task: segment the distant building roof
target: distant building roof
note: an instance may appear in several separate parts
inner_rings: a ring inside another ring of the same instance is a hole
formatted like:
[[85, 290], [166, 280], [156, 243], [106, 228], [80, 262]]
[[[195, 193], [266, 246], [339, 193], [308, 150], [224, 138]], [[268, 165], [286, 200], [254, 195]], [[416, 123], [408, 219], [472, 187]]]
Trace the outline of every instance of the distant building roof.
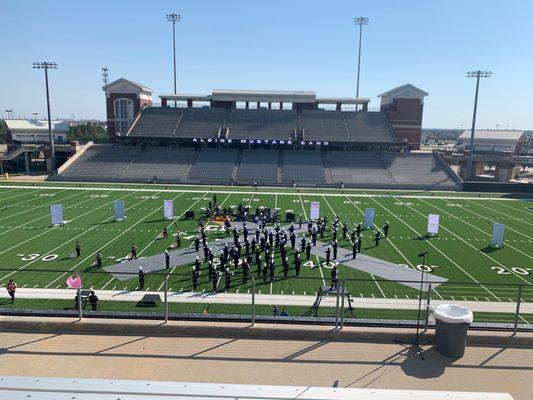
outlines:
[[120, 78], [116, 80], [112, 82], [111, 82], [101, 88], [104, 90], [104, 91], [111, 87], [123, 82], [128, 83], [139, 88], [139, 89], [143, 91], [152, 93], [153, 91], [152, 89], [140, 83], [128, 79], [122, 78]]
[[[493, 130], [476, 130], [474, 136], [475, 140], [481, 139], [482, 140], [500, 140], [517, 141], [525, 139], [525, 135], [524, 131]], [[471, 131], [466, 129], [459, 137], [459, 139], [470, 139]]]
[[[48, 120], [34, 120], [20, 119], [18, 120], [4, 120], [9, 130], [14, 131], [42, 131], [46, 132], [48, 129]], [[52, 127], [53, 131], [58, 132], [66, 132], [69, 130], [69, 126], [67, 122], [63, 121], [52, 121]]]
[[334, 104], [339, 102], [346, 104], [367, 104], [371, 100], [367, 98], [322, 97], [317, 97], [315, 91], [285, 90], [246, 90], [224, 89], [214, 89], [211, 95], [191, 94], [160, 94], [159, 97], [170, 101], [175, 100], [224, 101], [272, 102], [313, 103], [329, 103]]
[[408, 83], [394, 88], [387, 91], [377, 96], [380, 97], [385, 97], [398, 93], [405, 92], [410, 94], [410, 97], [412, 97], [412, 93], [422, 97], [428, 96], [428, 93], [411, 84]]

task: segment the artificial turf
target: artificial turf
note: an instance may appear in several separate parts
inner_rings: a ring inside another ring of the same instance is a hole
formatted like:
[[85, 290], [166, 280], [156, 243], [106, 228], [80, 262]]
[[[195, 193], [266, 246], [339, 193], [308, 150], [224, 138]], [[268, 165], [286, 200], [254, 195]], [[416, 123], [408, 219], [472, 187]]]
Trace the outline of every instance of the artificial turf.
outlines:
[[[69, 271], [77, 271], [82, 275], [84, 286], [96, 289], [134, 290], [137, 286], [136, 276], [128, 281], [119, 281], [103, 271], [96, 271], [91, 267], [97, 251], [102, 252], [104, 266], [113, 264], [116, 258], [124, 257], [133, 243], [138, 247], [140, 256], [159, 254], [169, 247], [174, 233], [181, 232], [183, 246], [189, 246], [198, 226], [198, 220], [184, 220], [181, 215], [190, 208], [197, 212], [208, 203], [214, 192], [218, 192], [218, 201], [224, 206], [243, 204], [254, 208], [261, 205], [280, 208], [282, 226], [286, 210], [294, 210], [297, 215], [308, 216], [311, 201], [320, 201], [320, 213], [331, 221], [336, 214], [353, 229], [355, 223], [361, 222], [364, 208], [376, 208], [376, 226], [381, 227], [387, 220], [390, 225], [389, 237], [374, 248], [371, 231], [364, 231], [363, 253], [412, 268], [420, 264], [419, 253], [428, 251], [431, 273], [447, 278], [449, 282], [438, 287], [431, 295], [438, 300], [513, 301], [517, 294], [517, 284], [524, 285], [523, 297], [526, 302], [533, 301], [533, 291], [529, 285], [533, 282], [533, 203], [525, 199], [510, 199], [504, 196], [461, 193], [422, 192], [346, 191], [335, 190], [160, 186], [93, 184], [38, 184], [34, 186], [0, 184], [0, 285], [6, 285], [8, 279], [14, 279], [19, 287], [64, 288]], [[416, 290], [340, 265], [340, 278], [346, 280], [346, 287], [353, 297], [404, 299], [417, 299]], [[257, 293], [313, 295], [322, 284], [329, 283], [329, 270], [316, 257], [312, 257], [313, 266], [304, 264], [300, 278], [295, 280], [292, 264], [288, 279], [276, 279], [273, 283], [257, 280]], [[169, 291], [191, 291], [191, 266], [170, 269]], [[506, 224], [505, 246], [497, 251], [489, 246], [493, 221]], [[439, 214], [441, 219], [439, 237], [426, 238], [427, 217], [429, 213]], [[50, 204], [63, 204], [65, 226], [50, 227]], [[127, 219], [122, 222], [113, 222], [113, 200], [125, 200]], [[235, 269], [230, 292], [248, 293], [252, 283], [242, 284], [240, 269]], [[163, 286], [163, 274], [148, 274], [145, 286], [149, 291], [160, 291]], [[174, 199], [176, 221], [163, 220], [163, 200]], [[69, 257], [77, 240], [82, 246], [82, 257], [73, 259]], [[198, 291], [211, 291], [211, 286], [203, 272]], [[169, 239], [155, 239], [166, 225], [170, 234]], [[209, 234], [211, 239], [224, 233], [214, 231]], [[340, 246], [349, 247], [349, 240], [340, 240]], [[281, 276], [283, 271], [278, 261], [276, 275]], [[329, 229], [323, 241], [328, 242], [332, 237]], [[257, 276], [254, 265], [250, 273]]]

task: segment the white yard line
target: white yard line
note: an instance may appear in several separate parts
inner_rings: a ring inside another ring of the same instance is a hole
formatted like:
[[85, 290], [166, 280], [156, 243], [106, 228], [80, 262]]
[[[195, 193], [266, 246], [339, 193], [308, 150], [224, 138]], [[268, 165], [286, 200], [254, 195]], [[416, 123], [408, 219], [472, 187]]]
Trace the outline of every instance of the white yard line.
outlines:
[[[68, 270], [71, 271], [77, 267], [88, 260], [94, 258], [94, 255], [126, 233], [130, 231], [133, 227], [137, 225], [155, 212], [160, 211], [160, 208], [156, 208], [155, 210], [146, 215], [130, 227], [124, 230], [119, 234], [115, 236], [111, 240], [107, 242], [97, 250], [90, 254], [71, 268]], [[68, 273], [64, 273], [47, 285], [45, 288], [49, 287], [63, 276], [64, 276]], [[126, 211], [142, 203], [152, 199], [144, 199], [132, 206], [127, 208]], [[102, 223], [113, 219], [113, 217], [105, 219]], [[91, 229], [86, 230], [83, 234], [91, 231], [94, 228], [89, 228]], [[93, 226], [96, 227], [101, 224], [101, 223]]]
[[[40, 233], [14, 245], [7, 249], [0, 251], [0, 254], [2, 254], [13, 249], [22, 245], [28, 242], [33, 241], [37, 238], [50, 233], [60, 228], [61, 227], [55, 226], [54, 226], [45, 231]], [[108, 206], [110, 204], [105, 204], [96, 208], [81, 214], [73, 218], [72, 218], [71, 222], [86, 215], [92, 213], [96, 210], [100, 209], [100, 208]], [[132, 195], [131, 194], [129, 195], [124, 196], [120, 199], [122, 199]]]
[[[378, 288], [384, 298], [386, 298], [385, 294], [382, 289], [381, 287], [375, 278], [373, 274], [370, 274], [371, 277], [374, 282]], [[332, 212], [334, 216], [336, 215], [335, 211], [325, 197], [323, 197], [326, 203]], [[361, 211], [358, 206], [349, 199], [350, 202], [355, 205], [358, 210]], [[376, 226], [377, 229], [379, 229], [375, 223], [374, 226]], [[405, 257], [404, 257], [408, 263], [409, 264], [410, 264]]]
[[[184, 215], [188, 208], [195, 206], [199, 202], [203, 200], [205, 195], [207, 192], [203, 195], [191, 205], [186, 207], [184, 211], [179, 215], [177, 219], [179, 219]], [[139, 256], [147, 249], [156, 241], [159, 235], [158, 235], [149, 243], [136, 254]], [[137, 225], [140, 221], [137, 222], [137, 223], [124, 231], [123, 233], [127, 232], [129, 229], [133, 228], [133, 226]], [[156, 208], [156, 209], [149, 214], [150, 215], [161, 209]], [[180, 195], [173, 198], [172, 201], [173, 201], [182, 196]], [[112, 277], [110, 281], [106, 283], [106, 285], [114, 279], [116, 278]], [[168, 227], [174, 223], [175, 222], [171, 222], [167, 227], [168, 230]], [[176, 267], [174, 267], [171, 272], [172, 273]]]
[[[49, 206], [53, 204], [56, 204], [67, 199], [83, 194], [83, 192], [79, 192], [72, 195], [70, 195], [64, 198], [57, 198], [48, 203], [32, 207], [31, 209], [32, 211], [39, 208]], [[28, 212], [28, 210], [24, 210], [17, 213], [10, 214], [4, 217], [0, 218], [0, 221], [6, 219], [11, 218], [18, 215], [23, 214]], [[33, 198], [17, 204], [21, 204], [30, 201], [34, 201], [38, 199]]]
[[[14, 196], [4, 197], [6, 198], [0, 198], [0, 202], [4, 202], [11, 199], [20, 197], [26, 195], [30, 194], [29, 192], [25, 191], [23, 191], [23, 192]], [[15, 189], [11, 191], [10, 190], [8, 194], [12, 192], [15, 192], [21, 189]], [[23, 202], [17, 202], [17, 204], [21, 204]], [[29, 199], [32, 200], [34, 199]], [[26, 202], [25, 200], [24, 202]]]
[[[488, 289], [459, 265], [454, 261], [445, 253], [439, 249], [430, 241], [424, 238], [423, 241], [427, 243], [432, 247], [439, 253], [447, 259], [460, 270], [466, 275], [474, 282], [480, 284], [480, 286], [493, 296], [493, 297], [499, 301], [501, 301], [493, 292]], [[416, 230], [395, 214], [393, 213], [387, 208], [376, 200], [375, 198], [371, 197], [373, 201], [385, 210], [391, 215], [397, 219], [411, 230], [420, 237], [422, 237], [422, 235], [416, 231]]]
[[[473, 249], [477, 252], [479, 252], [479, 250], [474, 246], [472, 244], [465, 240], [460, 236], [456, 234], [451, 230], [447, 228], [446, 228], [441, 222], [440, 227], [441, 228], [457, 238], [458, 240], [463, 242]], [[480, 252], [481, 254], [482, 255], [486, 257], [493, 262], [504, 268], [507, 268], [503, 264], [498, 261], [484, 252]], [[530, 282], [526, 279], [521, 276], [522, 275], [517, 274], [511, 270], [510, 271], [510, 272], [523, 281], [528, 284], [530, 284]], [[427, 217], [426, 216], [417, 210], [412, 207], [407, 205], [408, 209], [409, 208], [419, 215], [423, 217]], [[430, 243], [429, 240], [428, 243]]]
[[[329, 197], [343, 197], [347, 195], [351, 197], [378, 197], [389, 198], [393, 197], [398, 198], [420, 198], [435, 199], [473, 200], [506, 201], [531, 201], [532, 199], [521, 199], [494, 197], [445, 196], [435, 196], [425, 195], [405, 194], [408, 190], [397, 190], [401, 194], [379, 194], [357, 193], [321, 193], [313, 192], [309, 188], [310, 192], [288, 192], [284, 193], [268, 191], [259, 191], [254, 193], [262, 195], [273, 195], [277, 194], [282, 195], [293, 196], [297, 195], [302, 196], [310, 196], [323, 195]], [[201, 193], [205, 191], [199, 189], [195, 190], [187, 189], [161, 189], [113, 187], [80, 187], [58, 186], [39, 186], [17, 185], [0, 185], [0, 189], [17, 188], [44, 190], [98, 190], [129, 191], [148, 192], [171, 193]], [[249, 191], [214, 190], [209, 193], [228, 194], [241, 194], [248, 195], [252, 189]], [[388, 192], [393, 192], [396, 190], [388, 190]], [[419, 190], [415, 190], [412, 192], [419, 192]], [[433, 193], [439, 193], [437, 190]]]
[[[409, 266], [414, 267], [413, 265], [404, 254], [405, 253], [401, 252], [391, 240], [387, 241], [392, 245], [395, 250], [396, 250]], [[361, 214], [361, 215], [365, 215], [364, 214], [360, 207], [347, 196], [347, 198], [358, 210]], [[379, 229], [377, 225], [375, 223], [374, 226], [378, 229]]]
[[[515, 212], [519, 212], [531, 217], [533, 213], [533, 211], [529, 211], [523, 210], [502, 204], [505, 207]], [[500, 212], [500, 211], [489, 208], [491, 210], [497, 212], [513, 219], [519, 220], [521, 222], [525, 222], [524, 220], [516, 217], [512, 217], [511, 215], [504, 213]], [[531, 223], [527, 222], [526, 221], [527, 224], [532, 225]], [[524, 200], [527, 201], [532, 201], [530, 200]], [[489, 207], [484, 207], [487, 208]]]
[[[492, 234], [485, 231], [471, 224], [460, 217], [448, 212], [441, 208], [426, 201], [422, 200], [421, 201], [438, 210], [450, 216], [455, 219], [459, 220], [463, 223], [473, 228], [490, 237], [492, 237]], [[510, 243], [506, 242], [506, 246], [516, 251], [533, 260], [533, 256], [530, 255], [514, 247]], [[485, 217], [472, 211], [464, 207], [460, 209], [469, 212], [480, 217], [486, 218]], [[511, 228], [507, 228], [511, 230]]]
[[[14, 226], [12, 228], [5, 231], [0, 232], [0, 236], [8, 233], [16, 229], [19, 229], [27, 225], [44, 218], [50, 218], [50, 214], [47, 214], [40, 217], [35, 218], [25, 223], [20, 225]], [[95, 200], [92, 198], [88, 198], [90, 199], [85, 200], [74, 205], [68, 206], [63, 209], [64, 210], [65, 210], [78, 207], [81, 204]]]
[[[205, 192], [200, 198], [191, 205], [186, 207], [186, 208], [177, 218], [178, 220], [184, 215], [188, 208], [192, 208], [193, 207], [199, 202], [203, 200], [203, 197], [209, 192]], [[142, 249], [138, 252], [138, 255], [140, 255], [149, 248], [152, 244], [158, 240], [158, 235]], [[166, 225], [167, 228], [173, 224], [173, 222], [171, 222], [167, 227]], [[173, 199], [175, 199], [181, 196], [178, 196]]]
[[[495, 212], [504, 215], [505, 217], [513, 219], [525, 224], [533, 226], [533, 224], [532, 224], [528, 222], [523, 219], [514, 217], [510, 215], [486, 206], [480, 204], [478, 205], [493, 212]], [[513, 229], [507, 226], [507, 229], [509, 229], [514, 231], [530, 240], [533, 240], [533, 238], [520, 232]], [[516, 212], [516, 211], [520, 211], [512, 207], [507, 207], [509, 208]], [[463, 207], [462, 209], [467, 209]], [[477, 203], [473, 203], [476, 204], [477, 206]], [[470, 212], [474, 213], [473, 211]]]

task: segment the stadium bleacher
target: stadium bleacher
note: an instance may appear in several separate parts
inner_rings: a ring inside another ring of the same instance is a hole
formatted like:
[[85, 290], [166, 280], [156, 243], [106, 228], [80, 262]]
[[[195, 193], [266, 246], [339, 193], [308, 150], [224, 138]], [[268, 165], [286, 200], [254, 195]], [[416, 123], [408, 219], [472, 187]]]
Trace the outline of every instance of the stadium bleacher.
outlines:
[[394, 183], [399, 184], [416, 184], [453, 185], [454, 182], [438, 160], [431, 154], [416, 153], [407, 155], [386, 155], [390, 162], [389, 170]]
[[349, 133], [350, 141], [393, 141], [397, 140], [393, 132], [385, 112], [344, 112], [342, 113]]
[[188, 178], [198, 180], [206, 180], [210, 181], [220, 179], [228, 180], [232, 178], [237, 159], [238, 151], [237, 149], [227, 149], [205, 148], [200, 153], [189, 173]]
[[213, 138], [217, 136], [224, 122], [226, 110], [218, 108], [180, 108], [158, 107], [148, 107], [143, 109], [137, 121], [132, 127], [128, 135], [129, 137], [188, 138]]
[[237, 180], [258, 181], [278, 181], [278, 150], [250, 150], [244, 149], [237, 174]]
[[335, 182], [366, 184], [364, 183], [373, 184], [377, 183], [386, 184], [392, 184], [392, 179], [387, 170], [387, 167], [384, 161], [380, 156], [370, 152], [349, 152], [333, 151], [327, 153], [327, 158], [332, 177]]
[[236, 138], [276, 139], [283, 140], [294, 139], [294, 132], [297, 126], [298, 119], [296, 111], [290, 110], [242, 109], [233, 109], [229, 115], [226, 124], [229, 129], [229, 138]]
[[192, 148], [150, 147], [143, 149], [139, 147], [104, 145], [93, 145], [85, 153], [56, 178], [61, 180], [130, 181], [145, 181], [154, 177], [172, 181], [177, 181], [185, 177], [192, 162], [196, 151]]
[[173, 108], [149, 107], [142, 110], [138, 118], [128, 133], [128, 136], [139, 137], [165, 137], [172, 136], [181, 118], [181, 112], [177, 109]]
[[[287, 185], [292, 183], [308, 185], [337, 186], [342, 183], [346, 186], [375, 188], [382, 187], [457, 189], [457, 181], [432, 153], [412, 153], [408, 154], [343, 151], [324, 151], [294, 150], [205, 148], [201, 149], [189, 147], [143, 147], [104, 145], [95, 145], [90, 148], [61, 173], [53, 178], [57, 180], [84, 181], [118, 181], [145, 182], [155, 177], [161, 182], [188, 182], [207, 183], [224, 180], [228, 181], [233, 180], [239, 184], [262, 183]], [[277, 173], [281, 164], [281, 174]]]
[[341, 111], [308, 110], [302, 110], [301, 119], [304, 132], [304, 138], [307, 140], [328, 140], [345, 141], [349, 140], [349, 133]]
[[160, 147], [156, 148], [148, 148], [140, 151], [134, 161], [128, 165], [122, 175], [122, 179], [133, 180], [145, 180], [155, 176], [159, 180], [173, 180], [185, 178], [189, 167], [193, 160], [195, 153], [195, 148], [185, 148]]
[[199, 138], [210, 138], [217, 137], [225, 119], [226, 113], [226, 109], [214, 108], [189, 108], [181, 110], [182, 116], [174, 132], [174, 137], [183, 137], [188, 138], [192, 137]]
[[317, 151], [312, 151], [286, 150], [283, 154], [283, 181], [310, 182], [326, 182], [324, 169], [321, 154]]

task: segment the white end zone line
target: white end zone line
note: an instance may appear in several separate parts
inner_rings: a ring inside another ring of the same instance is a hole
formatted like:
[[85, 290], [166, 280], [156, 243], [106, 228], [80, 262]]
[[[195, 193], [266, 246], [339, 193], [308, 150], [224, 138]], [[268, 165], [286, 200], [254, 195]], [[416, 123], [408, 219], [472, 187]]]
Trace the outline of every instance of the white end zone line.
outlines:
[[[234, 194], [249, 195], [252, 191], [259, 195], [273, 195], [277, 194], [283, 196], [313, 196], [342, 197], [346, 196], [353, 197], [361, 197], [406, 198], [448, 199], [453, 200], [477, 200], [500, 201], [533, 201], [533, 199], [519, 198], [521, 199], [494, 197], [481, 197], [459, 196], [436, 196], [405, 194], [393, 194], [343, 193], [298, 192], [293, 193], [289, 192], [285, 192], [253, 191], [252, 188], [248, 191], [239, 191], [217, 190], [210, 191], [210, 193], [229, 194]], [[18, 188], [44, 190], [75, 190], [79, 191], [90, 190], [102, 190], [147, 192], [170, 193], [201, 193], [206, 190], [174, 189], [124, 188], [104, 187], [100, 188], [96, 187], [43, 186], [9, 185], [0, 185], [0, 190], [6, 188]], [[405, 190], [398, 190], [403, 193], [408, 192]], [[452, 192], [443, 192], [447, 194]], [[310, 189], [308, 188], [299, 188], [302, 189]]]

